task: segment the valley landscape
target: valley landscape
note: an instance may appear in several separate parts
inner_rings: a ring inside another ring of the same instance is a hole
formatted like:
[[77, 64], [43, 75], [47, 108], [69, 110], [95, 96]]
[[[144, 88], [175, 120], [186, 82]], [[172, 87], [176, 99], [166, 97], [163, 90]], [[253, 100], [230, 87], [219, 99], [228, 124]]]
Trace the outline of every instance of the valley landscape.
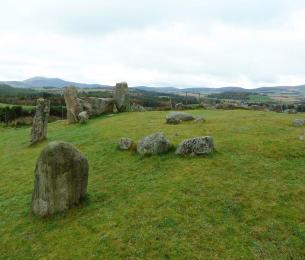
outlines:
[[230, 0], [149, 1], [103, 0], [52, 0], [36, 1], [5, 0], [1, 4], [0, 40], [0, 260], [73, 259], [157, 259], [212, 259], [305, 259], [305, 2], [301, 0]]

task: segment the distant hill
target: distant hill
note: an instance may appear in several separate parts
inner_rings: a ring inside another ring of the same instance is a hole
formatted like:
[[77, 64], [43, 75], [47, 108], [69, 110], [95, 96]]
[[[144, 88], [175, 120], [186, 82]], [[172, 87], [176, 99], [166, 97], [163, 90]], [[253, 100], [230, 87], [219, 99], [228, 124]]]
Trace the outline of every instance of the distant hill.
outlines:
[[111, 86], [106, 85], [94, 84], [90, 84], [73, 82], [67, 81], [57, 78], [38, 77], [34, 77], [23, 81], [8, 81], [0, 82], [1, 83], [7, 84], [14, 87], [23, 88], [35, 88], [52, 87], [61, 88], [72, 85], [78, 88], [110, 88]]
[[[198, 93], [207, 94], [229, 92], [254, 92], [264, 94], [305, 94], [305, 85], [300, 85], [298, 86], [285, 86], [263, 87], [252, 89], [248, 89], [240, 87], [230, 86], [218, 88], [208, 87], [194, 87], [182, 88], [171, 86], [158, 87], [138, 86], [131, 88], [139, 90], [158, 93], [162, 93], [181, 94], [186, 92], [191, 93]], [[99, 84], [95, 84], [79, 83], [70, 81], [66, 81], [59, 78], [35, 77], [22, 81], [4, 81], [0, 83], [9, 85], [18, 88], [61, 88], [72, 85], [78, 88], [94, 88], [107, 89], [112, 88], [112, 86]]]
[[240, 87], [227, 87], [215, 88], [203, 87], [205, 88], [198, 87], [186, 88], [164, 87], [151, 87], [143, 86], [135, 87], [135, 89], [137, 89], [145, 91], [163, 93], [173, 93], [177, 94], [188, 93], [192, 93], [211, 94], [215, 93], [234, 92], [254, 92], [262, 94], [278, 94], [285, 93], [294, 94], [305, 93], [305, 85], [301, 85], [299, 86], [283, 86], [267, 87], [263, 87], [252, 89], [248, 89]]
[[9, 85], [0, 83], [0, 96], [12, 96], [10, 97], [21, 95], [30, 95], [38, 93], [37, 91], [32, 89], [26, 88], [18, 88], [10, 86]]

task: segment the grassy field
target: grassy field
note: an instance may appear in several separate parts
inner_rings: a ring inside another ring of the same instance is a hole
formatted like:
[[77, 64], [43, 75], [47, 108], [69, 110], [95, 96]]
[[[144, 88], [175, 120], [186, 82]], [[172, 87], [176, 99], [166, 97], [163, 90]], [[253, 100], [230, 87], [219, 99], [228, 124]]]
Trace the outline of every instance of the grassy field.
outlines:
[[[28, 106], [30, 105], [24, 106], [25, 105], [21, 106], [24, 110], [31, 110], [35, 109], [35, 106]], [[20, 106], [18, 105], [14, 105], [10, 104], [0, 103], [0, 107], [6, 107], [9, 106], [7, 107]]]
[[[85, 259], [92, 258], [116, 259], [121, 258], [144, 259], [305, 259], [305, 142], [298, 139], [305, 129], [291, 126], [294, 118], [305, 118], [304, 114], [293, 115], [254, 111], [192, 110], [191, 114], [204, 116], [207, 120], [204, 124], [185, 123], [178, 125], [168, 125], [164, 124], [165, 112], [125, 113], [93, 119], [86, 125], [67, 125], [64, 120], [49, 124], [49, 140], [32, 148], [28, 148], [30, 128], [15, 129], [0, 128], [0, 259]], [[73, 143], [88, 159], [90, 166], [88, 193], [88, 200], [84, 205], [49, 219], [41, 219], [31, 215], [30, 206], [33, 187], [35, 162], [41, 150], [47, 143], [55, 140], [62, 140]], [[176, 145], [183, 139], [196, 136], [213, 135], [217, 151], [211, 157], [183, 158], [171, 154], [142, 158], [133, 152], [122, 152], [115, 149], [119, 137], [130, 137], [136, 140], [157, 131], [162, 131]]]
[[248, 97], [248, 101], [253, 102], [260, 102], [265, 103], [273, 100], [268, 96], [266, 95], [251, 95]]

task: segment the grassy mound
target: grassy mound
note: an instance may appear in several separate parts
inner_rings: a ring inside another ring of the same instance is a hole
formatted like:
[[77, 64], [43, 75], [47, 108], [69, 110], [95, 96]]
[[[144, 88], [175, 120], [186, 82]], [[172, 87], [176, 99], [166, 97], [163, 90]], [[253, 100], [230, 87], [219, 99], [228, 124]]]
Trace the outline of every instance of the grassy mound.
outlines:
[[[104, 257], [109, 259], [124, 258], [177, 258], [181, 259], [212, 258], [290, 258], [299, 259], [305, 257], [305, 142], [298, 139], [305, 129], [293, 127], [291, 123], [293, 119], [305, 117], [302, 115], [292, 115], [250, 111], [206, 111], [202, 110], [189, 113], [206, 117], [204, 124], [184, 123], [177, 125], [165, 125], [165, 112], [125, 113], [112, 116], [105, 116], [91, 120], [87, 125], [68, 125], [63, 120], [49, 124], [49, 141], [61, 140], [73, 143], [88, 159], [90, 166], [88, 193], [88, 200], [84, 205], [49, 219], [41, 219], [31, 215], [30, 206], [36, 160], [46, 142], [32, 148], [28, 148], [30, 128], [14, 129], [0, 128], [0, 256], [4, 258], [33, 259], [42, 257], [60, 259]], [[122, 152], [115, 149], [119, 137], [130, 137], [136, 140], [157, 131], [162, 131], [176, 146], [181, 140], [196, 136], [213, 135], [216, 151], [212, 156], [193, 158], [178, 157], [172, 153], [160, 156], [142, 158], [133, 152]]]

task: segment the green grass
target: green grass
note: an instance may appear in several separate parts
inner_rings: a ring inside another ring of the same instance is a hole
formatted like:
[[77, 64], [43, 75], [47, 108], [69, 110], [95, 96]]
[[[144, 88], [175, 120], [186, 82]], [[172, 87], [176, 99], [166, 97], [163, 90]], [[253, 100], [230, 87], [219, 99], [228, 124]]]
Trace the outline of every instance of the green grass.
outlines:
[[[116, 259], [120, 258], [143, 259], [305, 259], [305, 143], [298, 139], [305, 129], [293, 127], [291, 123], [293, 119], [304, 118], [304, 114], [293, 115], [254, 111], [192, 110], [191, 114], [204, 116], [207, 120], [204, 124], [185, 123], [178, 125], [165, 125], [164, 120], [166, 112], [125, 113], [93, 119], [86, 125], [67, 125], [63, 120], [49, 124], [49, 140], [32, 148], [28, 148], [30, 129], [0, 129], [0, 256], [4, 259], [85, 259], [92, 258]], [[35, 218], [30, 212], [31, 195], [33, 188], [35, 162], [40, 152], [47, 143], [55, 140], [62, 140], [73, 143], [88, 159], [90, 168], [87, 203], [50, 219]], [[163, 131], [176, 146], [182, 139], [204, 135], [213, 135], [217, 151], [211, 157], [183, 158], [170, 154], [142, 158], [135, 153], [116, 151], [117, 139], [125, 136], [137, 140], [156, 131]]]

